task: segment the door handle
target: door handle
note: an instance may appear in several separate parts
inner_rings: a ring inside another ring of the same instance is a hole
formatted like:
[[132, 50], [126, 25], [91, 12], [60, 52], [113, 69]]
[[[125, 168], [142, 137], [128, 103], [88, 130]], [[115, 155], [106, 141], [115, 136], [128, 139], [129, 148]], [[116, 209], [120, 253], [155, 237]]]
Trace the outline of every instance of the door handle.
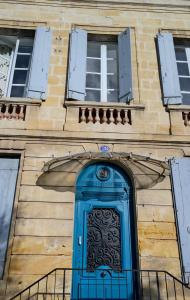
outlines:
[[78, 239], [78, 245], [82, 245], [82, 236], [79, 236]]

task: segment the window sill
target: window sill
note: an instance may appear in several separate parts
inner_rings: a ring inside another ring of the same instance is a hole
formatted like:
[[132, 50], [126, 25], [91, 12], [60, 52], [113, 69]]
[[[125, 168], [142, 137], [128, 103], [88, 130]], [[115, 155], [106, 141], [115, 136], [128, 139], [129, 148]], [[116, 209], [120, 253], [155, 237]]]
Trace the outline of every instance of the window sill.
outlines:
[[190, 111], [190, 105], [184, 105], [178, 104], [180, 105], [169, 105], [166, 107], [166, 111], [177, 111], [181, 112], [186, 111]]
[[0, 100], [0, 104], [7, 104], [7, 103], [11, 104], [15, 104], [20, 105], [18, 104], [33, 106], [40, 106], [42, 102], [43, 101], [35, 99], [27, 98], [21, 98], [11, 97], [13, 98], [7, 97], [1, 97]]
[[[121, 109], [123, 108], [133, 110], [143, 110], [145, 109], [145, 105], [139, 104], [129, 104], [113, 102], [104, 102], [86, 101], [65, 101], [65, 106], [68, 107], [88, 107], [95, 108], [93, 107], [102, 108], [106, 108]], [[190, 109], [190, 106], [189, 107]]]

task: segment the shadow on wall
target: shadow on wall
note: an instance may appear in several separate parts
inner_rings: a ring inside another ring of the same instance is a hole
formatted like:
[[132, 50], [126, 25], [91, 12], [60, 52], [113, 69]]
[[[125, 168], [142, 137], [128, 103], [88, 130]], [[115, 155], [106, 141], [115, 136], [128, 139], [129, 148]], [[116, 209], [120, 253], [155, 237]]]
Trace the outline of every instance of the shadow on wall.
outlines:
[[78, 160], [69, 160], [50, 170], [44, 172], [38, 179], [36, 183], [39, 186], [43, 187], [44, 189], [48, 189], [55, 190], [61, 192], [65, 192], [69, 191], [70, 192], [74, 192], [75, 190], [75, 184], [77, 176], [78, 173], [85, 163], [81, 164]]

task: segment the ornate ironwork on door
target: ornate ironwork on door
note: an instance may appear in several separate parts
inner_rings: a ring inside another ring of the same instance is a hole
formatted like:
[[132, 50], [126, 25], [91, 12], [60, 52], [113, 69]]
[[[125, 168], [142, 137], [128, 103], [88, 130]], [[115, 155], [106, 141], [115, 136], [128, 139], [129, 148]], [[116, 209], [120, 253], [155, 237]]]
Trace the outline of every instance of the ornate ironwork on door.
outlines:
[[93, 272], [97, 267], [102, 266], [108, 266], [115, 271], [121, 271], [121, 248], [120, 225], [120, 215], [115, 209], [111, 208], [95, 208], [88, 214], [88, 218], [87, 248], [87, 267], [88, 271]]

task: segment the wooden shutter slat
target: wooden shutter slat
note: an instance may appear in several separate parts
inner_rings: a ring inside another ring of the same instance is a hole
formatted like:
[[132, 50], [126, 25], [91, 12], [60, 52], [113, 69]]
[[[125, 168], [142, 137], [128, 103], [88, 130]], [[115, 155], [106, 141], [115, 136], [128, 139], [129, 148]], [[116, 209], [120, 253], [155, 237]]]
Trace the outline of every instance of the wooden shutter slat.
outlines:
[[50, 29], [43, 27], [38, 27], [35, 34], [31, 64], [30, 65], [30, 69], [28, 82], [27, 89], [27, 97], [45, 100], [47, 96], [47, 88], [48, 74], [50, 55], [51, 49], [51, 45], [52, 33]]
[[87, 50], [87, 32], [84, 30], [79, 29], [75, 29], [71, 32], [70, 39], [70, 43], [69, 64], [68, 78], [67, 91], [67, 98], [69, 99], [80, 100], [84, 101], [85, 99], [86, 77], [86, 72]]
[[0, 158], [0, 278], [2, 278], [4, 270], [4, 266], [5, 262], [7, 249], [9, 234], [11, 220], [12, 210], [14, 198], [18, 169], [19, 163], [19, 159], [17, 158]]
[[132, 58], [131, 51], [131, 32], [130, 28], [128, 28], [118, 36], [118, 46], [119, 66], [119, 101], [124, 103], [128, 102], [133, 99], [132, 75], [132, 67], [131, 56]]
[[183, 268], [184, 278], [187, 283], [190, 278], [190, 216], [189, 218], [190, 212], [190, 187], [189, 183], [190, 173], [190, 158], [180, 158], [171, 160], [171, 167], [172, 175], [173, 189], [175, 204], [178, 229], [179, 238], [181, 251], [181, 255]]
[[179, 81], [177, 67], [175, 52], [174, 46], [173, 37], [171, 33], [159, 33], [157, 37], [160, 62], [161, 76], [162, 81], [163, 99], [165, 105], [172, 104], [181, 104], [182, 102], [182, 96], [181, 94]]

